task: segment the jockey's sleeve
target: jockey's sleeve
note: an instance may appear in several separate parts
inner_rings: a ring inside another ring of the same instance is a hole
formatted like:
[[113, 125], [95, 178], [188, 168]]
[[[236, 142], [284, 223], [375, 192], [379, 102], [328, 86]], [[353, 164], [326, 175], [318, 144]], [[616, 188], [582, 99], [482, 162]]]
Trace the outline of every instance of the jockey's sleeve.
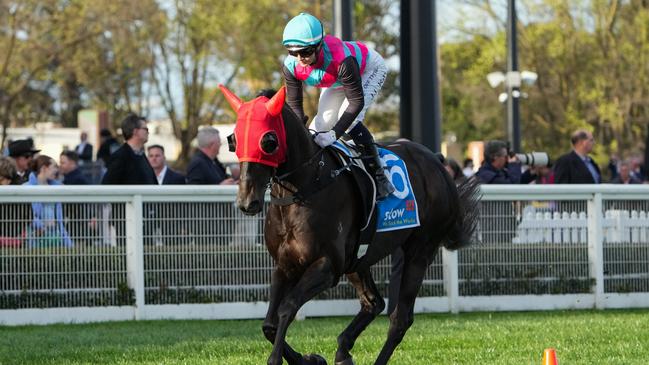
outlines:
[[293, 111], [301, 121], [304, 119], [303, 98], [303, 90], [302, 81], [298, 80], [288, 69], [285, 65], [282, 70], [286, 83], [286, 102]]
[[354, 57], [350, 56], [343, 60], [338, 69], [338, 79], [343, 86], [345, 95], [348, 102], [348, 106], [333, 129], [336, 133], [337, 138], [343, 135], [362, 110], [364, 106], [364, 96], [360, 71], [358, 64]]

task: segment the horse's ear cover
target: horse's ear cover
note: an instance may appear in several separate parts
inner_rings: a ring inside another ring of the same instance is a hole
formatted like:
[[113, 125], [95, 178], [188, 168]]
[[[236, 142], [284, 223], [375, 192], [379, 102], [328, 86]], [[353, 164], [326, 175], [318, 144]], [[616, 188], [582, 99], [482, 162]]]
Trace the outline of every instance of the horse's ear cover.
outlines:
[[266, 107], [268, 111], [271, 115], [276, 116], [280, 114], [285, 100], [286, 87], [282, 86], [279, 90], [270, 100], [266, 102]]
[[219, 87], [227, 101], [228, 101], [234, 111], [237, 112], [243, 103], [239, 97], [237, 96], [223, 85], [219, 83]]
[[281, 112], [284, 104], [286, 90], [283, 86], [270, 100], [265, 96], [260, 96], [251, 101], [245, 102], [221, 84], [219, 87], [237, 114], [237, 120], [234, 130], [234, 138], [228, 138], [230, 148], [234, 147], [237, 156], [240, 162], [249, 162], [258, 163], [273, 167], [277, 167], [286, 160], [286, 152], [287, 148], [285, 127]]

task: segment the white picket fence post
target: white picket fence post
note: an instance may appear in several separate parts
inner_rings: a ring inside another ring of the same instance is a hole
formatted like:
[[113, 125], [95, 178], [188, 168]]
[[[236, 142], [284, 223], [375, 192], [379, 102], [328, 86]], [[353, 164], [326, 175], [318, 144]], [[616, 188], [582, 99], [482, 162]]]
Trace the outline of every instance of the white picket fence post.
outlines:
[[[588, 221], [586, 212], [536, 212], [532, 209], [523, 212], [521, 220], [516, 229], [516, 235], [511, 241], [516, 244], [536, 244], [540, 243], [553, 244], [584, 244], [588, 242]], [[643, 211], [612, 209], [603, 212], [600, 227], [603, 243], [645, 243], [649, 237], [649, 218], [647, 212]]]
[[603, 224], [602, 209], [602, 193], [595, 193], [592, 198], [587, 201], [588, 235], [588, 253], [590, 278], [594, 279], [595, 282], [592, 288], [592, 292], [595, 296], [595, 304], [596, 308], [603, 308], [604, 285], [603, 262], [603, 236], [601, 228]]
[[127, 269], [128, 287], [134, 291], [135, 303], [135, 319], [142, 319], [145, 304], [144, 277], [143, 238], [143, 210], [142, 195], [134, 195], [132, 200], [125, 204], [125, 219], [126, 247], [127, 256], [126, 257]]
[[459, 264], [457, 251], [451, 251], [444, 248], [442, 251], [443, 275], [444, 287], [448, 299], [450, 313], [459, 313], [458, 296], [459, 298]]

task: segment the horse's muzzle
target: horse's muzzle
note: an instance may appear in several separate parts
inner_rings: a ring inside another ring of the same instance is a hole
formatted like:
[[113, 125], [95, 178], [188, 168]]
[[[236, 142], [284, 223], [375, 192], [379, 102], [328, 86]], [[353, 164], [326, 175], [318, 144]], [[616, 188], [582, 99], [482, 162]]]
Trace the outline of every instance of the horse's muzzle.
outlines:
[[247, 203], [245, 203], [240, 202], [238, 205], [239, 208], [244, 214], [249, 215], [255, 215], [259, 213], [261, 211], [262, 207], [262, 203], [258, 200], [253, 200]]

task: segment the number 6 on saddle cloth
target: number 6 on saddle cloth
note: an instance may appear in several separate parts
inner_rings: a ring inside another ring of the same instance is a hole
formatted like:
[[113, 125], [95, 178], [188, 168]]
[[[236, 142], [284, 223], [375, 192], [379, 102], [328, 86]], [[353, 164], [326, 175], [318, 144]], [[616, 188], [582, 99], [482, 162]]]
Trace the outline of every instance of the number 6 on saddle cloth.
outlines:
[[[386, 166], [386, 175], [391, 184], [395, 187], [395, 191], [382, 200], [376, 201], [377, 218], [376, 227], [376, 232], [382, 232], [415, 227], [420, 225], [416, 199], [412, 187], [405, 162], [399, 156], [387, 149], [383, 148], [379, 148], [379, 156]], [[337, 151], [342, 164], [345, 165], [349, 160], [358, 161], [359, 153], [354, 150], [344, 142], [337, 141], [332, 145]], [[364, 169], [364, 165], [358, 162], [357, 167]], [[369, 180], [373, 183], [373, 179], [369, 176]]]

